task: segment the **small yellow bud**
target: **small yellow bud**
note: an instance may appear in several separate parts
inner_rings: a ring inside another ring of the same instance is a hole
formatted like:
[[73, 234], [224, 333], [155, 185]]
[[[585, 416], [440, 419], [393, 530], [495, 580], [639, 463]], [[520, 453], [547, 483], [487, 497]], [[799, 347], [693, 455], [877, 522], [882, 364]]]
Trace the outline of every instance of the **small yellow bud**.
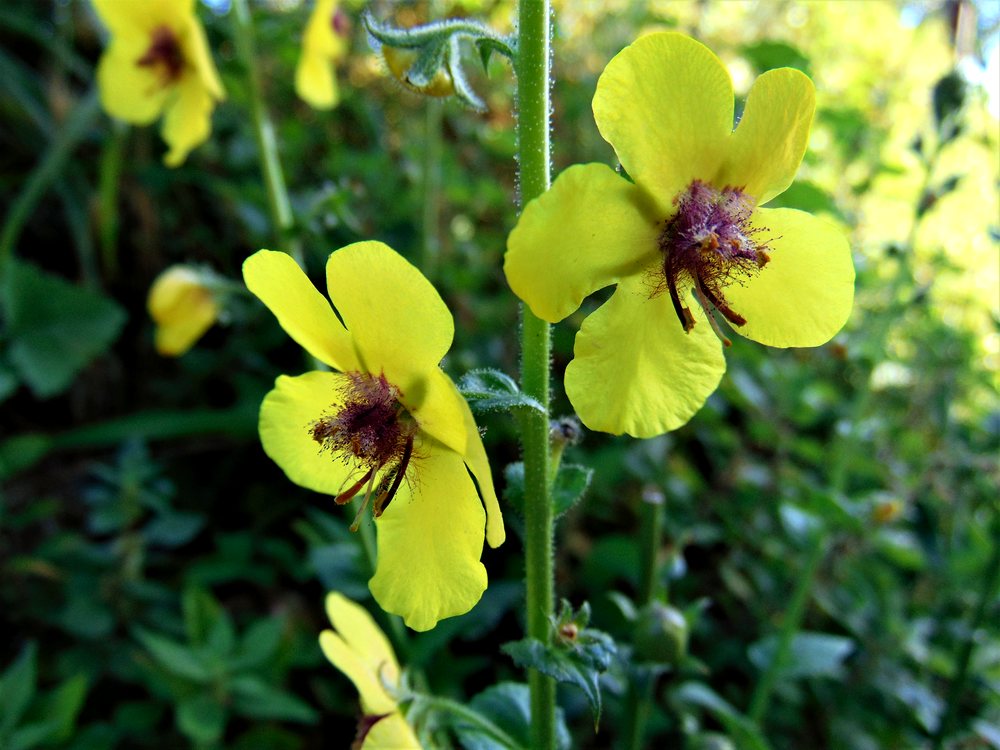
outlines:
[[872, 518], [876, 523], [881, 524], [889, 523], [899, 518], [902, 514], [904, 506], [902, 501], [897, 499], [893, 499], [877, 503], [872, 510]]
[[176, 357], [185, 354], [219, 317], [220, 307], [212, 290], [205, 282], [204, 274], [195, 268], [183, 265], [175, 265], [161, 273], [151, 287], [147, 302], [147, 309], [156, 326], [155, 345], [159, 355]]
[[392, 75], [407, 88], [416, 93], [434, 97], [446, 97], [455, 93], [455, 87], [451, 76], [445, 67], [439, 68], [433, 78], [428, 84], [422, 86], [414, 85], [409, 76], [409, 71], [418, 58], [418, 50], [413, 49], [392, 47], [387, 45], [382, 47], [382, 54]]

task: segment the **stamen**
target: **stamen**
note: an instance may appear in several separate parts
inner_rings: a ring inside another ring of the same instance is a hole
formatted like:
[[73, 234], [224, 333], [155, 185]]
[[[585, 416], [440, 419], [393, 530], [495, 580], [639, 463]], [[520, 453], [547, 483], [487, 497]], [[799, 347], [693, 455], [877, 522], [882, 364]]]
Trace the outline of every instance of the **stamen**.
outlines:
[[379, 494], [373, 506], [373, 514], [376, 519], [381, 516], [385, 508], [395, 496], [405, 475], [412, 455], [413, 447], [413, 439], [411, 435], [405, 446], [403, 455], [399, 463], [393, 470], [393, 477], [391, 485], [387, 491]]
[[371, 478], [375, 468], [369, 468], [362, 478], [345, 491], [339, 493], [335, 498], [335, 502], [340, 505], [346, 504], [352, 499]]
[[732, 344], [731, 340], [722, 332], [711, 310], [710, 303], [705, 294], [705, 291], [702, 286], [700, 279], [696, 279], [694, 290], [695, 294], [706, 314], [708, 320], [714, 331], [725, 347], [730, 347]]
[[350, 532], [357, 532], [359, 528], [362, 515], [366, 509], [371, 498], [374, 483], [375, 473], [376, 472], [372, 471], [364, 497], [360, 507], [350, 527]]

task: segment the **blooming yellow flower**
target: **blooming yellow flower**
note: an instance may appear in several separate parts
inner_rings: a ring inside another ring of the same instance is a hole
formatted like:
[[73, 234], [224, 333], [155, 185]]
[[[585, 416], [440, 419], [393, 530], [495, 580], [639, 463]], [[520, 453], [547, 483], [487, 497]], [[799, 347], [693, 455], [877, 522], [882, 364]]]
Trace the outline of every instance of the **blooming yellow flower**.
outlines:
[[178, 357], [187, 352], [194, 344], [219, 318], [220, 306], [203, 273], [189, 266], [176, 265], [170, 267], [158, 276], [150, 289], [147, 302], [148, 312], [156, 325], [155, 344], [157, 350], [161, 355]]
[[487, 586], [487, 574], [480, 560], [484, 538], [494, 548], [504, 541], [505, 533], [485, 451], [469, 406], [439, 365], [455, 334], [452, 317], [437, 292], [418, 270], [390, 248], [379, 242], [360, 242], [330, 254], [327, 264], [327, 288], [334, 307], [314, 288], [298, 265], [286, 254], [262, 250], [245, 260], [243, 272], [246, 285], [276, 316], [281, 326], [311, 355], [339, 372], [313, 371], [297, 377], [280, 376], [262, 404], [259, 425], [263, 448], [295, 483], [345, 502], [362, 491], [376, 518], [378, 562], [369, 588], [383, 609], [401, 615], [413, 630], [430, 630], [440, 619], [466, 612], [474, 606]]
[[296, 68], [295, 85], [297, 94], [315, 109], [332, 109], [339, 103], [340, 97], [333, 66], [346, 56], [348, 47], [348, 23], [346, 15], [340, 10], [338, 0], [318, 0], [305, 29], [300, 57]]
[[111, 33], [110, 42], [99, 63], [98, 79], [103, 107], [114, 117], [136, 124], [150, 124], [163, 114], [162, 135], [170, 148], [164, 160], [168, 166], [175, 167], [182, 163], [190, 151], [208, 138], [211, 128], [210, 117], [216, 102], [224, 99], [224, 92], [210, 55], [204, 31], [194, 14], [194, 0], [93, 0], [97, 12]]
[[766, 72], [753, 85], [739, 126], [733, 131], [734, 93], [728, 71], [710, 50], [686, 36], [673, 32], [647, 35], [623, 50], [609, 64], [599, 79], [592, 107], [600, 133], [613, 146], [631, 182], [602, 164], [575, 165], [560, 175], [549, 191], [527, 205], [509, 239], [504, 268], [510, 285], [537, 317], [557, 323], [578, 308], [587, 294], [616, 283], [612, 297], [585, 320], [576, 338], [574, 357], [565, 374], [566, 392], [583, 422], [592, 429], [646, 438], [684, 425], [717, 386], [725, 369], [716, 312], [747, 338], [775, 347], [816, 346], [828, 341], [844, 324], [852, 307], [854, 272], [849, 245], [839, 229], [800, 210], [759, 208], [790, 186], [804, 154], [814, 110], [814, 87], [806, 75], [788, 68]]
[[326, 606], [327, 614], [336, 631], [326, 630], [320, 634], [320, 645], [327, 659], [353, 682], [359, 693], [363, 713], [355, 746], [361, 750], [421, 750], [421, 745], [400, 711], [396, 698], [389, 692], [398, 690], [400, 685], [400, 669], [390, 644], [367, 610], [336, 592], [327, 595]]

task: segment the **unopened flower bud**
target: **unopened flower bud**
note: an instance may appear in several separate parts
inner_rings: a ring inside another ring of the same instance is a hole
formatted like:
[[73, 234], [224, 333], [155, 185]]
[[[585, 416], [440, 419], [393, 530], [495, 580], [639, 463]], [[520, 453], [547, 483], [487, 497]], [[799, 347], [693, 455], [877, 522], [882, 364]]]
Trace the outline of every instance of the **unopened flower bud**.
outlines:
[[384, 59], [391, 74], [408, 89], [419, 94], [435, 97], [446, 97], [455, 93], [455, 87], [451, 75], [444, 64], [438, 68], [432, 78], [426, 83], [421, 83], [415, 80], [412, 74], [412, 69], [419, 56], [419, 49], [401, 48], [383, 45], [381, 51]]
[[645, 606], [641, 611], [636, 622], [635, 641], [636, 656], [639, 660], [674, 665], [679, 664], [687, 655], [689, 627], [683, 613], [676, 608], [658, 601], [654, 601]]
[[148, 312], [156, 325], [155, 346], [160, 355], [177, 357], [187, 352], [194, 344], [219, 319], [220, 307], [205, 272], [191, 266], [175, 265], [162, 272], [150, 288], [147, 303]]

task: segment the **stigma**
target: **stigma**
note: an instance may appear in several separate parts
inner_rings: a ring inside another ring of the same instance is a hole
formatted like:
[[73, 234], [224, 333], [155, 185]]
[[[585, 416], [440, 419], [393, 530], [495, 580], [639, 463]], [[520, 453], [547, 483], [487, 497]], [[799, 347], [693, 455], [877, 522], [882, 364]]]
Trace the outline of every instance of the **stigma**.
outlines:
[[766, 245], [756, 237], [763, 230], [750, 224], [755, 203], [753, 198], [734, 186], [719, 189], [696, 179], [675, 198], [676, 212], [665, 224], [659, 239], [659, 248], [663, 255], [662, 268], [664, 281], [676, 314], [685, 332], [689, 332], [695, 324], [695, 318], [684, 302], [690, 289], [703, 309], [713, 328], [727, 347], [731, 343], [721, 331], [712, 313], [716, 310], [735, 326], [746, 325], [746, 319], [731, 307], [725, 297], [725, 288], [734, 283], [741, 284], [758, 273], [770, 259]]

